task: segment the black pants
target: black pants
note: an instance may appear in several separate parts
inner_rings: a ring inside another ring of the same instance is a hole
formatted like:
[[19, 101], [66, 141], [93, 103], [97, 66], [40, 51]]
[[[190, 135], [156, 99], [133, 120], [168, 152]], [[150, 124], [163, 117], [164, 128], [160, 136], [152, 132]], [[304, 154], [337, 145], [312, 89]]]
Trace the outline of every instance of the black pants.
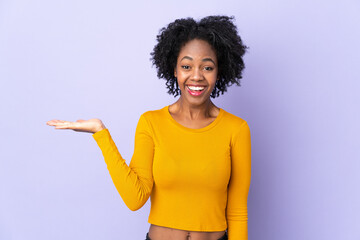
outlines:
[[[226, 231], [225, 234], [220, 238], [217, 240], [228, 240], [228, 236]], [[146, 235], [146, 239], [144, 240], [153, 240], [148, 236], [148, 232]]]

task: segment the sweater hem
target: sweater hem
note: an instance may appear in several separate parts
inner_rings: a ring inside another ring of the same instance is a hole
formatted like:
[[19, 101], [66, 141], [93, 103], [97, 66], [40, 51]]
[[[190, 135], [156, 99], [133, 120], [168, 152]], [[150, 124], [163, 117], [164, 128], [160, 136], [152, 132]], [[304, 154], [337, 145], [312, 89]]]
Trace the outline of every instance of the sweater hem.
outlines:
[[163, 223], [150, 220], [148, 220], [148, 223], [159, 226], [171, 228], [188, 231], [196, 231], [207, 232], [226, 231], [227, 229], [227, 225], [223, 225], [218, 227], [212, 227], [208, 228], [192, 226], [188, 226], [176, 224]]

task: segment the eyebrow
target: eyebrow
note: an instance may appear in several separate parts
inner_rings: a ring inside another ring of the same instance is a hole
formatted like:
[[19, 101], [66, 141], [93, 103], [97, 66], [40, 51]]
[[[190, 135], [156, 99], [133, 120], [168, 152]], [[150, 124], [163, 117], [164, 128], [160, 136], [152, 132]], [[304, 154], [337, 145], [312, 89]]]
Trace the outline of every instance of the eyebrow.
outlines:
[[[212, 62], [215, 66], [216, 65], [214, 61], [210, 58], [205, 58], [201, 60], [204, 61], [202, 62], [208, 61]], [[192, 60], [194, 59], [188, 56], [185, 56], [179, 61], [183, 61], [181, 60], [186, 59]]]

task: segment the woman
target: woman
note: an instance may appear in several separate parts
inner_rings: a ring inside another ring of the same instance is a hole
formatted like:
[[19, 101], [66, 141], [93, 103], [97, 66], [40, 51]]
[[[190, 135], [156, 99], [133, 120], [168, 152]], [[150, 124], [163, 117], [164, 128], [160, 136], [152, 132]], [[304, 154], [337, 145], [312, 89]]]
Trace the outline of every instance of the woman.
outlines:
[[247, 222], [247, 198], [250, 185], [251, 171], [251, 144], [249, 127], [246, 121], [214, 105], [210, 98], [218, 97], [220, 92], [224, 93], [229, 85], [235, 83], [240, 86], [239, 82], [244, 65], [242, 58], [247, 48], [242, 42], [232, 21], [233, 17], [221, 16], [208, 16], [197, 22], [191, 18], [176, 20], [161, 30], [157, 38], [158, 42], [151, 54], [153, 63], [157, 67], [158, 77], [165, 79], [169, 94], [180, 95], [179, 99], [173, 104], [141, 114], [136, 128], [134, 152], [129, 167], [120, 154], [108, 130], [100, 119], [80, 120], [73, 122], [53, 120], [46, 123], [58, 129], [69, 129], [91, 133], [101, 150], [115, 186], [127, 206], [134, 211], [142, 207], [150, 196], [151, 202], [151, 209], [148, 221], [151, 225], [146, 236], [146, 240], [243, 240], [248, 239]]

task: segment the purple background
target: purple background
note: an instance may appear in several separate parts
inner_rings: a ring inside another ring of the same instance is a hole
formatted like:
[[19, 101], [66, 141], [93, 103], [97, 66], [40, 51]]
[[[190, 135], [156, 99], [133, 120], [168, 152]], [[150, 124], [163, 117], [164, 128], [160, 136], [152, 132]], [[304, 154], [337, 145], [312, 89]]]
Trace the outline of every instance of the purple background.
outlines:
[[46, 125], [46, 121], [53, 119], [74, 121], [78, 119], [101, 118], [110, 131], [122, 155], [129, 163], [133, 152], [135, 127], [141, 113], [171, 104], [178, 99], [166, 94], [165, 81], [158, 79], [149, 59], [159, 29], [177, 18], [192, 16], [197, 19], [212, 14], [235, 15], [240, 36], [250, 48], [245, 57], [246, 65], [241, 87], [232, 86], [226, 94], [213, 101], [216, 105], [248, 121], [252, 135], [252, 179], [248, 201], [249, 221], [249, 240], [304, 240], [327, 239], [360, 240], [360, 203], [359, 183], [360, 179], [359, 124], [360, 3], [356, 0], [334, 1], [285, 1], [126, 1], [54, 1], [36, 0], [32, 1], [2, 0], [0, 4], [0, 79], [1, 83], [0, 106], [1, 119], [0, 130], [0, 239], [8, 240], [71, 239], [144, 239], [149, 227], [148, 220], [150, 201], [140, 210], [133, 212], [126, 207], [112, 182], [99, 148], [89, 133], [80, 133], [69, 130], [56, 130]]

